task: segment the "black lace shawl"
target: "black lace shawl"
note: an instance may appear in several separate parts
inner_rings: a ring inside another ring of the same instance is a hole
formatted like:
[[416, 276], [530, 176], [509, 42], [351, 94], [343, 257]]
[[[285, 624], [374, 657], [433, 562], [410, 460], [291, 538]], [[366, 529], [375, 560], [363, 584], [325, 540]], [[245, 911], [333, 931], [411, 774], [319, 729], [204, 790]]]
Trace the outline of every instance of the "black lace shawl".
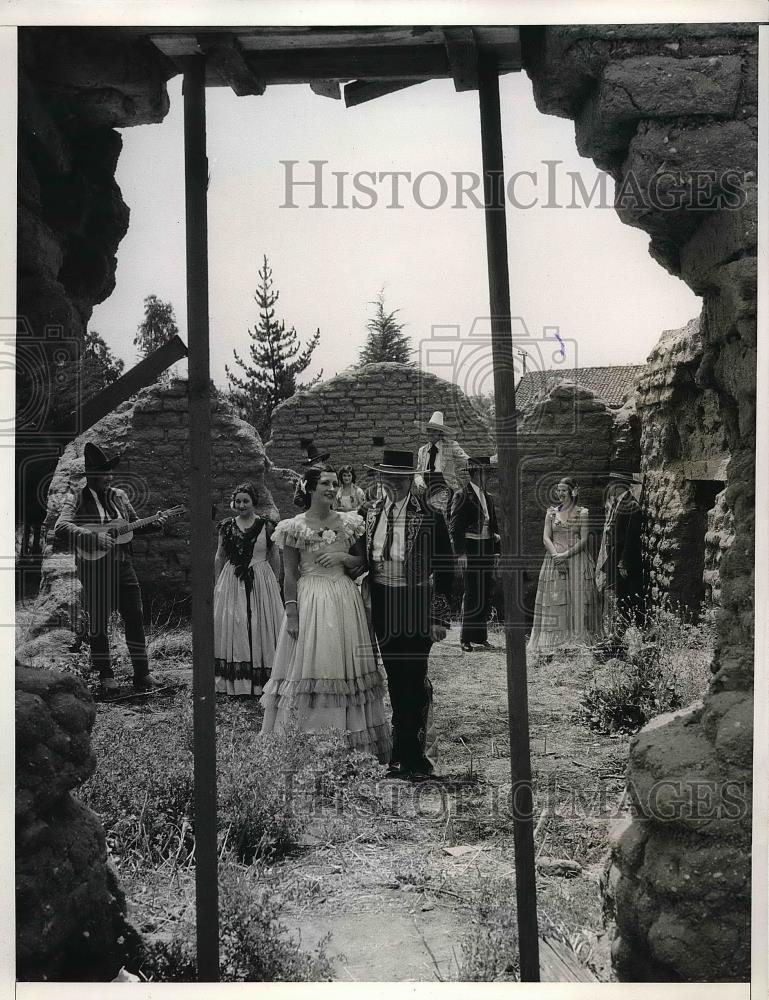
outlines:
[[[226, 558], [234, 565], [236, 577], [244, 581], [249, 575], [248, 571], [253, 554], [254, 545], [260, 533], [267, 523], [265, 518], [257, 517], [253, 525], [244, 532], [237, 524], [234, 516], [223, 520], [218, 526]], [[271, 539], [267, 539], [267, 548], [271, 548]]]

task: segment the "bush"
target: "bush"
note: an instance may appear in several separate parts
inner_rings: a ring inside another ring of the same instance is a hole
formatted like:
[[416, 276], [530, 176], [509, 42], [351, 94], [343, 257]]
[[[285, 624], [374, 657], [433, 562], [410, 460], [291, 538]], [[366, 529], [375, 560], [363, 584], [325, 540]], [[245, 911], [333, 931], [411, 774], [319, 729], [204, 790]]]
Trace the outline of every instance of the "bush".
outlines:
[[[313, 952], [304, 952], [279, 920], [283, 901], [260, 886], [253, 870], [230, 864], [219, 866], [219, 918], [220, 978], [224, 982], [265, 981], [329, 981], [334, 977], [331, 961], [327, 954], [328, 938], [324, 938]], [[188, 907], [170, 934], [155, 940], [148, 945], [141, 971], [145, 977], [162, 982], [196, 982], [196, 936], [193, 909]]]
[[662, 665], [659, 647], [648, 645], [636, 651], [628, 662], [617, 659], [610, 660], [595, 673], [581, 699], [580, 714], [589, 727], [602, 733], [635, 732], [655, 716], [681, 707], [682, 699], [674, 680]]

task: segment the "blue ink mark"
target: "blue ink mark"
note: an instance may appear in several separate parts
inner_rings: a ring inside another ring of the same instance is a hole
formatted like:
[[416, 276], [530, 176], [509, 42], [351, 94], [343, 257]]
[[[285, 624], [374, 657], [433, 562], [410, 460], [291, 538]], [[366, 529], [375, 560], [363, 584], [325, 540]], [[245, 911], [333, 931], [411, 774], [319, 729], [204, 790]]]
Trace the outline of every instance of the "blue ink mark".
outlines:
[[564, 360], [566, 352], [565, 351], [565, 346], [559, 333], [560, 332], [555, 332], [554, 336], [559, 343], [560, 347], [560, 360]]

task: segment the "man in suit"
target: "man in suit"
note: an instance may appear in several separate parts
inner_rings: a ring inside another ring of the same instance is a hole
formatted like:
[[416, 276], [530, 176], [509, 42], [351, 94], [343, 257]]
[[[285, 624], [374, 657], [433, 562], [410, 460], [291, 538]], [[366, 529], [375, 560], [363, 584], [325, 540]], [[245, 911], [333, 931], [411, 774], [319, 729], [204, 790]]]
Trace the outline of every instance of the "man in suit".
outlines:
[[596, 587], [602, 598], [602, 614], [608, 629], [607, 639], [599, 650], [599, 658], [604, 659], [615, 655], [621, 650], [621, 641], [628, 624], [640, 624], [643, 612], [643, 590], [641, 536], [641, 507], [630, 490], [635, 481], [629, 472], [610, 472], [605, 494], [605, 520], [600, 550], [596, 563]]
[[493, 648], [488, 641], [487, 624], [490, 610], [495, 562], [501, 550], [494, 500], [485, 490], [485, 475], [490, 466], [490, 457], [469, 457], [468, 463], [469, 481], [463, 489], [453, 494], [451, 505], [449, 528], [455, 555], [464, 579], [464, 588], [460, 640], [461, 648], [468, 653], [473, 651], [473, 643], [485, 649]]
[[[113, 470], [120, 458], [109, 459], [98, 445], [88, 442], [84, 446], [85, 487], [69, 496], [64, 503], [54, 529], [55, 538], [75, 549], [77, 574], [82, 586], [83, 608], [87, 616], [92, 667], [99, 673], [101, 693], [107, 696], [115, 693], [119, 687], [112, 669], [107, 627], [112, 611], [119, 611], [124, 621], [126, 642], [133, 667], [133, 690], [144, 692], [163, 685], [150, 675], [144, 627], [141, 592], [133, 565], [131, 545], [117, 545], [111, 534], [91, 532], [86, 525], [105, 524], [118, 519], [137, 521], [137, 516], [125, 492], [108, 484]], [[159, 517], [161, 527], [165, 519]]]
[[381, 464], [367, 467], [380, 475], [384, 496], [372, 503], [366, 513], [366, 552], [369, 575], [373, 625], [387, 675], [392, 710], [393, 744], [390, 774], [416, 780], [434, 773], [436, 758], [432, 724], [432, 686], [427, 675], [429, 654], [432, 644], [445, 638], [449, 622], [448, 594], [440, 590], [440, 580], [450, 579], [453, 556], [446, 522], [440, 511], [428, 508], [423, 499], [409, 491], [415, 470], [412, 452], [385, 450]]

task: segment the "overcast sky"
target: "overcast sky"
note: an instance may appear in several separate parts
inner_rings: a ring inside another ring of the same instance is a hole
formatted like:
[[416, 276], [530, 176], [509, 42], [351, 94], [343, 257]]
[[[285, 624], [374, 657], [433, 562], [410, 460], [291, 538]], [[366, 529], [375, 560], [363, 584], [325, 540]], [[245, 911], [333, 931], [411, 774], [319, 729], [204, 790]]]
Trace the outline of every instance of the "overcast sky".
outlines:
[[[481, 174], [478, 93], [455, 93], [452, 82], [435, 80], [348, 110], [343, 103], [315, 95], [308, 86], [272, 86], [260, 97], [237, 97], [226, 87], [207, 90], [212, 377], [221, 385], [234, 348], [245, 353], [256, 312], [253, 294], [263, 254], [268, 255], [280, 296], [277, 313], [305, 339], [320, 327], [321, 340], [308, 373], [334, 374], [357, 360], [372, 299], [383, 286], [387, 308], [396, 308], [425, 364], [441, 375], [452, 375], [443, 352], [440, 367], [429, 358], [426, 345], [455, 327], [464, 346], [457, 350], [452, 377], [469, 391], [491, 391], [491, 365], [468, 361], [466, 344], [476, 318], [488, 315], [484, 217], [469, 195], [456, 196], [456, 173]], [[642, 363], [664, 329], [680, 327], [700, 311], [700, 299], [649, 257], [647, 234], [622, 224], [611, 206], [614, 186], [608, 178], [604, 208], [596, 192], [592, 206], [545, 207], [548, 201], [564, 206], [573, 201], [570, 172], [578, 172], [588, 193], [599, 175], [592, 162], [577, 156], [572, 122], [538, 113], [527, 76], [517, 72], [501, 79], [506, 174], [531, 171], [536, 177], [519, 176], [513, 192], [520, 205], [539, 199], [534, 208], [507, 206], [513, 315], [521, 317], [531, 337], [545, 344], [529, 350], [529, 368]], [[182, 81], [170, 80], [171, 110], [163, 124], [126, 129], [116, 177], [131, 212], [130, 228], [118, 251], [117, 284], [112, 297], [95, 309], [91, 324], [129, 365], [137, 359], [132, 339], [142, 317], [144, 296], [153, 293], [173, 303], [182, 336], [186, 338]], [[312, 160], [325, 160], [321, 198], [328, 208], [312, 208], [314, 188], [294, 187], [295, 208], [285, 207], [288, 159], [298, 181], [315, 177]], [[392, 179], [359, 182], [373, 188], [371, 196], [355, 190], [351, 176], [361, 171], [407, 171], [413, 180], [399, 180], [398, 209], [392, 207]], [[332, 171], [346, 172], [340, 197]], [[447, 186], [431, 174], [413, 183], [419, 173], [438, 171]], [[549, 195], [549, 179], [556, 176], [556, 199]], [[565, 354], [550, 328], [558, 328]]]

